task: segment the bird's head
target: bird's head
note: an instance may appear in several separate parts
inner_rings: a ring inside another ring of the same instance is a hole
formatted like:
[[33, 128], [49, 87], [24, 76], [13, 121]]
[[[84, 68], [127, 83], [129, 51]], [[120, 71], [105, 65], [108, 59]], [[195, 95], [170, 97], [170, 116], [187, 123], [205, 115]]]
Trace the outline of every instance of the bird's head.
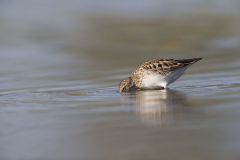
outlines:
[[121, 81], [119, 85], [119, 91], [122, 92], [128, 92], [132, 91], [135, 87], [134, 88], [134, 84], [131, 77], [129, 77], [126, 79]]

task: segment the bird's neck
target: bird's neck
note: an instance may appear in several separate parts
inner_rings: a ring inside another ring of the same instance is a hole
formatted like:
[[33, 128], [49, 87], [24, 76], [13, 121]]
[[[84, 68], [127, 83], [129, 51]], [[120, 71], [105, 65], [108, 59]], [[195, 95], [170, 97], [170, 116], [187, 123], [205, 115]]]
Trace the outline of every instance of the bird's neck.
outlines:
[[128, 86], [130, 90], [134, 90], [136, 87], [134, 82], [131, 77], [129, 77], [129, 81]]

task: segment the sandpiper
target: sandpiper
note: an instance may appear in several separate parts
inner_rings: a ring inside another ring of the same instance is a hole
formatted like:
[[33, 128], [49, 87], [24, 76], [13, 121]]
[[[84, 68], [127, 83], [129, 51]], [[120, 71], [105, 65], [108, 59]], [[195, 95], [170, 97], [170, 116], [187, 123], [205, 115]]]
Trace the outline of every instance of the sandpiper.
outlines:
[[132, 72], [131, 76], [126, 79], [121, 81], [119, 87], [119, 91], [122, 92], [129, 92], [138, 89], [164, 89], [166, 88], [172, 83], [182, 76], [188, 67], [189, 67], [193, 64], [202, 59], [203, 58], [192, 58], [190, 59], [181, 59], [177, 60], [171, 59], [156, 59], [145, 62], [139, 66], [137, 68], [134, 72]]

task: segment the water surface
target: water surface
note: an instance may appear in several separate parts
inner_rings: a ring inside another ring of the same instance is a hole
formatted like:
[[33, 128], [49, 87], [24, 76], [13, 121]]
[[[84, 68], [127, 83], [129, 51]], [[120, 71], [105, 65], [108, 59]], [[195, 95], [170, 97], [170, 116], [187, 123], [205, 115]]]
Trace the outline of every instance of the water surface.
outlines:
[[[83, 1], [70, 3], [65, 1], [56, 4], [54, 0], [36, 4], [26, 1], [20, 3], [14, 2], [0, 1], [2, 5], [0, 20], [0, 146], [0, 160], [20, 159], [29, 160], [39, 159], [52, 160], [68, 159], [95, 160], [127, 160], [178, 159], [182, 160], [213, 159], [219, 160], [232, 159], [240, 159], [240, 110], [239, 106], [240, 90], [240, 65], [239, 61], [240, 41], [240, 23], [239, 4], [234, 1], [223, 2], [229, 6], [221, 11], [221, 5], [214, 1], [209, 5], [208, 1], [202, 3], [195, 1], [185, 2], [179, 6], [179, 2], [152, 2], [146, 6], [147, 2], [138, 3], [138, 8], [133, 2], [128, 5], [125, 1], [111, 6], [106, 0], [101, 3], [91, 3]], [[191, 67], [184, 76], [166, 90], [142, 91], [129, 94], [120, 94], [117, 89], [119, 81], [128, 76], [136, 66], [146, 60], [154, 58], [189, 58], [191, 57], [203, 57], [203, 59]], [[205, 10], [197, 8], [201, 3]]]

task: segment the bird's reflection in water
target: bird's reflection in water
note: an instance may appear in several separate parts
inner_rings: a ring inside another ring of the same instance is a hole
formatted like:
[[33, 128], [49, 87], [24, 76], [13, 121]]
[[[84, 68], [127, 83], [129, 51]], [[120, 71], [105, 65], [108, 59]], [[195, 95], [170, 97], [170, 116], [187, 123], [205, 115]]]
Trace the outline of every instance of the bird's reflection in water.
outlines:
[[187, 101], [187, 97], [182, 92], [171, 90], [146, 90], [142, 91], [137, 91], [136, 94], [136, 112], [140, 117], [143, 121], [149, 124], [166, 124], [173, 123], [177, 120], [175, 119], [181, 118], [182, 113], [186, 113], [189, 109]]

